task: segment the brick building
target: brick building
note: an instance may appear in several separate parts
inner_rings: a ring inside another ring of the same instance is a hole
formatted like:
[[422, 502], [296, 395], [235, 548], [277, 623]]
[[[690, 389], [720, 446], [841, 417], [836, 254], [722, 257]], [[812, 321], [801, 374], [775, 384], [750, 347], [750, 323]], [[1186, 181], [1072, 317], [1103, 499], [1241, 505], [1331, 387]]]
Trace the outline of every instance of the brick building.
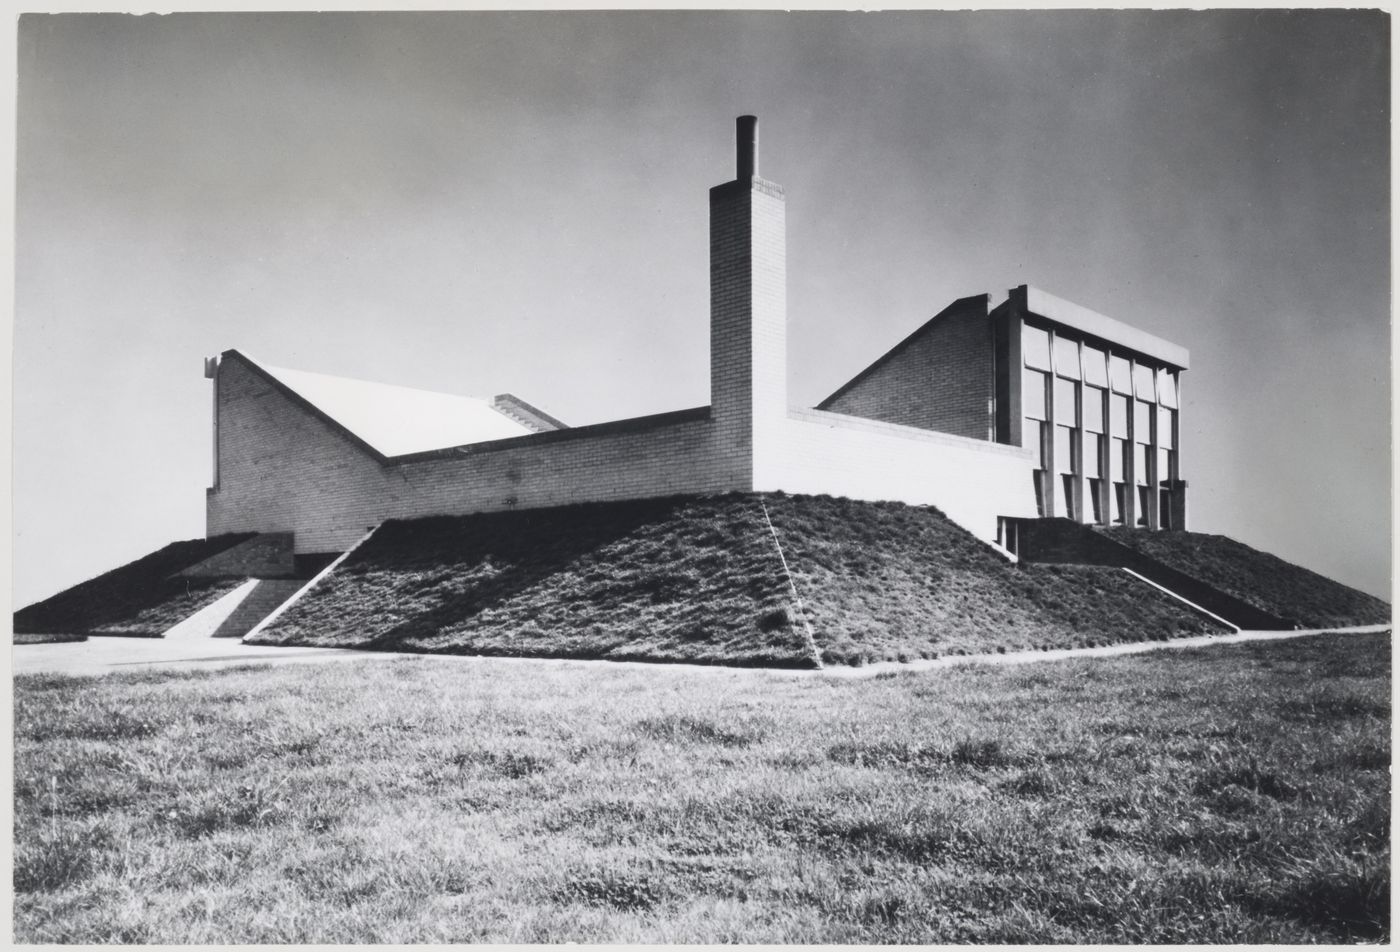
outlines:
[[985, 541], [1013, 545], [1014, 520], [1061, 514], [1083, 522], [1185, 528], [1185, 484], [1180, 478], [1180, 375], [1189, 363], [1185, 349], [1025, 285], [993, 307], [988, 294], [959, 299], [811, 410], [788, 406], [786, 387], [785, 195], [781, 187], [758, 176], [757, 119], [738, 119], [737, 176], [710, 190], [710, 405], [572, 429], [510, 394], [479, 400], [273, 368], [233, 349], [205, 362], [214, 384], [214, 483], [207, 495], [208, 532], [291, 532], [297, 553], [342, 552], [381, 520], [691, 493], [778, 490], [934, 505]]

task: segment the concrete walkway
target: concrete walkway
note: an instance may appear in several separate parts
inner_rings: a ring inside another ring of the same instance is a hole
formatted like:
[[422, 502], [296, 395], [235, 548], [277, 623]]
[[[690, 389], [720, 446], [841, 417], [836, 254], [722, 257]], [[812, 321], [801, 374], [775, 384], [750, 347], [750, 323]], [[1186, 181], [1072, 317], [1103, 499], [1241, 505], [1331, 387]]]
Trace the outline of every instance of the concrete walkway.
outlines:
[[300, 663], [391, 658], [399, 656], [386, 653], [326, 648], [286, 648], [246, 645], [236, 638], [154, 638], [91, 637], [84, 642], [11, 646], [12, 674], [55, 673], [73, 675], [97, 675], [153, 669], [210, 669], [250, 663]]
[[1282, 640], [1321, 634], [1337, 634], [1341, 635], [1385, 632], [1391, 630], [1391, 625], [1370, 625], [1343, 628], [1295, 629], [1274, 631], [1252, 630], [1228, 634], [1196, 636], [1163, 641], [1123, 643], [1091, 648], [1037, 650], [979, 655], [952, 656], [907, 662], [882, 662], [859, 667], [824, 668], [820, 673], [828, 676], [857, 678], [874, 676], [883, 672], [906, 672], [925, 671], [970, 664], [1013, 665], [1078, 658], [1109, 657], [1165, 650], [1185, 649], [1246, 642]]
[[[94, 637], [85, 642], [11, 646], [12, 674], [55, 673], [75, 675], [96, 675], [154, 669], [198, 670], [252, 663], [299, 663], [406, 658], [422, 658], [437, 662], [462, 663], [484, 660], [472, 655], [435, 655], [326, 648], [275, 647], [246, 645], [237, 639], [187, 638], [142, 639]], [[1326, 633], [1355, 634], [1389, 631], [1389, 624], [1357, 627], [1278, 631], [1248, 631], [1235, 634], [1192, 637], [1160, 642], [1125, 643], [1100, 647], [957, 656], [909, 662], [881, 662], [858, 667], [841, 666], [807, 670], [723, 667], [706, 665], [610, 661], [513, 658], [489, 658], [492, 664], [571, 665], [645, 668], [656, 672], [699, 673], [747, 672], [802, 677], [866, 678], [889, 672], [919, 672], [970, 664], [1012, 665], [1079, 658], [1107, 657], [1164, 650], [1183, 649], [1256, 641], [1281, 640]]]

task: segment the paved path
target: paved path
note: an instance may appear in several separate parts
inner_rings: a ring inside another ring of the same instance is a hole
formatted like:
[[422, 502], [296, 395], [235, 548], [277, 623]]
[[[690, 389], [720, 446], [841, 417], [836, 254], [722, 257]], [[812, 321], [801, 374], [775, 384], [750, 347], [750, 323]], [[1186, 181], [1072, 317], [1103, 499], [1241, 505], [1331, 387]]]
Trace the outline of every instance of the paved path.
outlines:
[[77, 675], [96, 675], [150, 669], [188, 669], [215, 668], [250, 663], [298, 663], [397, 657], [387, 653], [325, 648], [286, 648], [246, 645], [236, 638], [165, 638], [147, 639], [112, 637], [91, 637], [85, 642], [12, 646], [12, 670], [13, 674], [54, 673]]
[[[480, 660], [476, 655], [433, 655], [325, 648], [276, 647], [246, 645], [237, 639], [189, 638], [142, 639], [95, 637], [85, 642], [12, 646], [12, 670], [14, 674], [50, 673], [94, 675], [153, 669], [198, 670], [252, 663], [306, 663], [359, 660], [383, 660], [411, 657], [458, 663]], [[812, 670], [741, 668], [686, 664], [522, 658], [491, 658], [491, 663], [541, 665], [604, 665], [677, 672], [747, 672], [801, 676], [864, 678], [887, 672], [918, 672], [974, 663], [1008, 665], [1089, 657], [1102, 657], [1254, 641], [1279, 640], [1326, 633], [1353, 634], [1389, 631], [1389, 624], [1348, 628], [1243, 632], [1236, 634], [1202, 636], [1159, 642], [1117, 644], [1102, 647], [959, 656], [909, 662], [881, 662], [858, 667], [843, 666]]]
[[1337, 634], [1341, 635], [1385, 632], [1391, 630], [1391, 625], [1370, 625], [1345, 628], [1299, 629], [1274, 631], [1252, 630], [1228, 634], [1195, 636], [1164, 641], [1124, 643], [1091, 648], [1036, 650], [983, 655], [952, 656], [908, 662], [882, 662], [859, 667], [825, 668], [821, 673], [831, 676], [861, 678], [891, 671], [924, 671], [966, 664], [1014, 665], [1086, 657], [1104, 657], [1256, 641], [1283, 640], [1319, 634]]

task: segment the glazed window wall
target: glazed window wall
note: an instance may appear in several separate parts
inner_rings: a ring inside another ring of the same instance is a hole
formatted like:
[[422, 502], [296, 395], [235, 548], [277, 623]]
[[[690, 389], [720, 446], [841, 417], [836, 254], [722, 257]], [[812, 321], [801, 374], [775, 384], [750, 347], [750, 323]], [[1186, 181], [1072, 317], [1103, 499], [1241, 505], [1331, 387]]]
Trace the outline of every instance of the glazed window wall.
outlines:
[[1124, 522], [1126, 509], [1133, 509], [1134, 521], [1145, 524], [1150, 518], [1147, 496], [1137, 490], [1175, 477], [1176, 417], [1180, 399], [1177, 372], [1076, 338], [1072, 331], [1065, 334], [1021, 323], [1023, 358], [1022, 383], [1025, 447], [1037, 446], [1036, 495], [1043, 515], [1075, 515], [1072, 510], [1077, 488], [1082, 494], [1083, 514], [1098, 522]]

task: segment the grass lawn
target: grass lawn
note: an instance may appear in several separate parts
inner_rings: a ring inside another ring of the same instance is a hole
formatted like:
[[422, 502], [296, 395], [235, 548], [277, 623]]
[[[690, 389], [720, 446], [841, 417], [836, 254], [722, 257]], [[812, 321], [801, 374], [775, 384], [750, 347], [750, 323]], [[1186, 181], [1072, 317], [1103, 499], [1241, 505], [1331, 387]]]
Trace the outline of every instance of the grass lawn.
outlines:
[[20, 942], [699, 942], [1188, 942], [1345, 941], [1389, 936], [1389, 636], [1318, 636], [1286, 641], [1020, 667], [982, 666], [850, 680], [762, 671], [431, 658], [200, 672], [16, 678], [15, 933]]

